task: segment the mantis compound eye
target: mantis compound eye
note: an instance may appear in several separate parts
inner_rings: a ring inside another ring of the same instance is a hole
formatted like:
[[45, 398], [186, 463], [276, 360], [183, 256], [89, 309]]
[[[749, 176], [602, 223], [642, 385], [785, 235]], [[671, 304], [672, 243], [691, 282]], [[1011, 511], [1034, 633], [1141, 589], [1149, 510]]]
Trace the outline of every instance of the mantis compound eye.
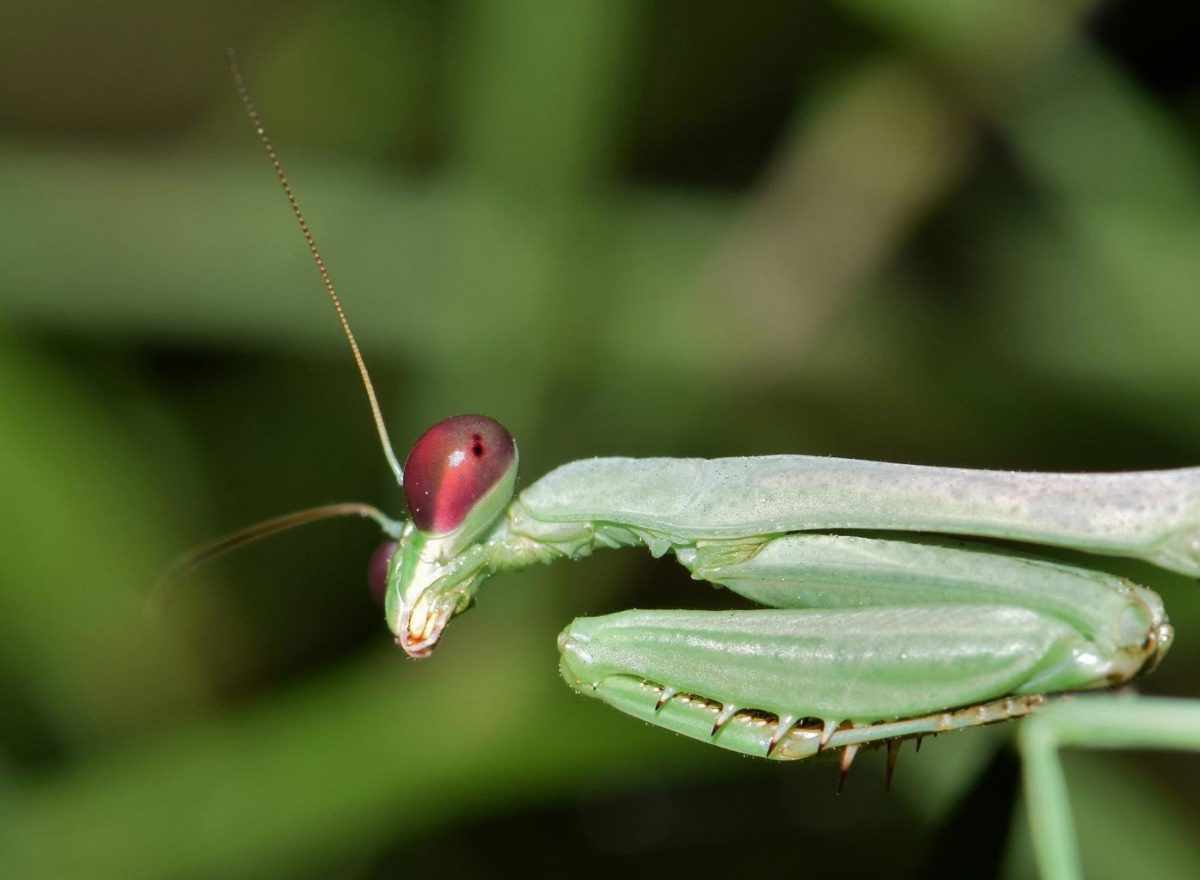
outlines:
[[377, 603], [383, 605], [386, 592], [390, 562], [396, 551], [399, 543], [395, 540], [389, 539], [381, 543], [373, 553], [368, 564], [367, 576], [370, 593]]
[[466, 526], [472, 531], [485, 527], [508, 502], [514, 484], [517, 459], [516, 445], [508, 431], [496, 420], [480, 415], [461, 415], [444, 420], [433, 426], [416, 441], [404, 465], [404, 489], [412, 520], [417, 530], [430, 535], [445, 535]]

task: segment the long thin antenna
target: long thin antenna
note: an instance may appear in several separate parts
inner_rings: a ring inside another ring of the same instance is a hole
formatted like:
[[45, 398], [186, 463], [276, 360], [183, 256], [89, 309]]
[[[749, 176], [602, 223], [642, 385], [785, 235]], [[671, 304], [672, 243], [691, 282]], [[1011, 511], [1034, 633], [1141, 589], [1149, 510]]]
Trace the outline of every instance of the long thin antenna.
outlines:
[[227, 61], [237, 92], [264, 147], [318, 269], [350, 346], [365, 388], [383, 450], [389, 465], [396, 477], [399, 484], [403, 486], [403, 470], [392, 447], [371, 380], [365, 363], [332, 280], [300, 208], [291, 186], [250, 95], [237, 63], [234, 50], [230, 48], [226, 50]]
[[325, 505], [287, 514], [234, 531], [177, 558], [160, 578], [151, 594], [151, 605], [161, 606], [163, 596], [170, 585], [204, 564], [236, 548], [293, 528], [326, 519], [347, 516], [357, 516], [373, 519], [391, 538], [398, 538], [403, 524], [388, 517], [376, 507], [364, 503], [346, 502]]

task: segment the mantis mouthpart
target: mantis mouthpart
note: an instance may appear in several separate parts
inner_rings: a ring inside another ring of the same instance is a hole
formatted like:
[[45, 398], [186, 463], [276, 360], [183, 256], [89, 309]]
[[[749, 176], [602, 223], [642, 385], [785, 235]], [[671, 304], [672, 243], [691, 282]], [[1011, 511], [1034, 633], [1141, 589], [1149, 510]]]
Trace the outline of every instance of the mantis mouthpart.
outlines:
[[367, 370], [339, 298], [231, 55], [236, 86], [304, 234], [357, 363], [387, 461], [405, 493], [411, 519], [395, 522], [367, 504], [328, 505], [243, 530], [184, 559], [185, 567], [290, 526], [343, 514], [372, 517], [388, 538], [370, 565], [373, 588], [384, 596], [385, 619], [398, 644], [414, 659], [430, 656], [452, 618], [470, 606], [488, 575], [540, 563], [580, 559], [601, 548], [645, 547], [656, 557], [670, 553], [698, 579], [737, 593], [764, 607], [740, 611], [630, 610], [571, 622], [558, 638], [561, 674], [572, 688], [654, 725], [734, 751], [775, 760], [793, 760], [840, 748], [842, 778], [860, 746], [888, 744], [888, 783], [901, 740], [1018, 718], [1058, 702], [1023, 740], [1032, 813], [1055, 833], [1034, 832], [1039, 863], [1048, 877], [1080, 876], [1055, 749], [1064, 744], [1108, 743], [1105, 730], [1122, 743], [1200, 749], [1196, 707], [1154, 704], [1167, 732], [1142, 736], [1112, 704], [1076, 701], [1091, 727], [1077, 725], [1071, 703], [1052, 699], [1055, 695], [1115, 687], [1154, 669], [1174, 637], [1160, 598], [1151, 590], [1089, 566], [1050, 561], [1031, 552], [1039, 546], [1143, 560], [1164, 569], [1200, 578], [1200, 468], [1108, 474], [1026, 473], [954, 469], [795, 455], [713, 459], [599, 458], [565, 464], [515, 494], [518, 446], [501, 423], [482, 415], [444, 419], [419, 438], [402, 468], [392, 450]]

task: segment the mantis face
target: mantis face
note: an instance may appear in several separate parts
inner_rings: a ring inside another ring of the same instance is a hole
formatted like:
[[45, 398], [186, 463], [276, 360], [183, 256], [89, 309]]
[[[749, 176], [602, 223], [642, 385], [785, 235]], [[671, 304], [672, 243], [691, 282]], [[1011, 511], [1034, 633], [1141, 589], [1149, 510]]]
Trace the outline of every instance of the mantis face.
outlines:
[[508, 431], [496, 420], [481, 415], [462, 415], [437, 423], [416, 441], [404, 465], [406, 498], [411, 516], [388, 563], [385, 602], [386, 620], [398, 643], [413, 658], [429, 655], [450, 617], [468, 607], [474, 585], [483, 577], [480, 539], [501, 516], [513, 496], [518, 462], [517, 446]]

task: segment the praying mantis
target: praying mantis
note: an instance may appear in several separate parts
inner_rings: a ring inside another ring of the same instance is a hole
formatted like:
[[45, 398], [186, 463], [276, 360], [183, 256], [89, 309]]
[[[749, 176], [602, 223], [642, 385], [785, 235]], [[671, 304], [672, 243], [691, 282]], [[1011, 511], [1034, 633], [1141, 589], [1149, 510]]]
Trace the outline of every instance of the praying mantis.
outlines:
[[779, 761], [839, 752], [843, 776], [862, 746], [887, 745], [889, 778], [903, 740], [1027, 716], [1019, 735], [1036, 855], [1046, 877], [1079, 877], [1066, 789], [1056, 752], [1064, 745], [1200, 747], [1200, 707], [1181, 701], [1060, 695], [1119, 686], [1154, 669], [1169, 647], [1174, 633], [1157, 594], [1097, 568], [1042, 559], [1038, 545], [1143, 560], [1167, 570], [1200, 577], [1200, 468], [1108, 474], [1057, 474], [967, 470], [795, 455], [711, 459], [597, 458], [567, 463], [517, 492], [518, 445], [501, 423], [480, 414], [447, 418], [420, 436], [402, 466], [392, 447], [369, 374], [334, 285], [232, 56], [234, 81], [316, 263], [359, 370], [386, 460], [406, 495], [410, 518], [396, 521], [369, 504], [349, 503], [313, 508], [241, 530], [184, 558], [185, 569], [251, 540], [324, 518], [352, 515], [374, 519], [386, 536], [370, 565], [370, 579], [384, 598], [386, 622], [398, 645], [412, 658], [428, 658], [453, 618], [470, 607], [490, 574], [549, 562], [580, 559], [601, 548], [646, 547], [654, 556], [673, 555], [695, 578], [733, 591], [763, 607], [739, 611], [631, 610], [571, 622], [558, 638], [561, 674], [573, 689], [659, 727], [736, 752]]

